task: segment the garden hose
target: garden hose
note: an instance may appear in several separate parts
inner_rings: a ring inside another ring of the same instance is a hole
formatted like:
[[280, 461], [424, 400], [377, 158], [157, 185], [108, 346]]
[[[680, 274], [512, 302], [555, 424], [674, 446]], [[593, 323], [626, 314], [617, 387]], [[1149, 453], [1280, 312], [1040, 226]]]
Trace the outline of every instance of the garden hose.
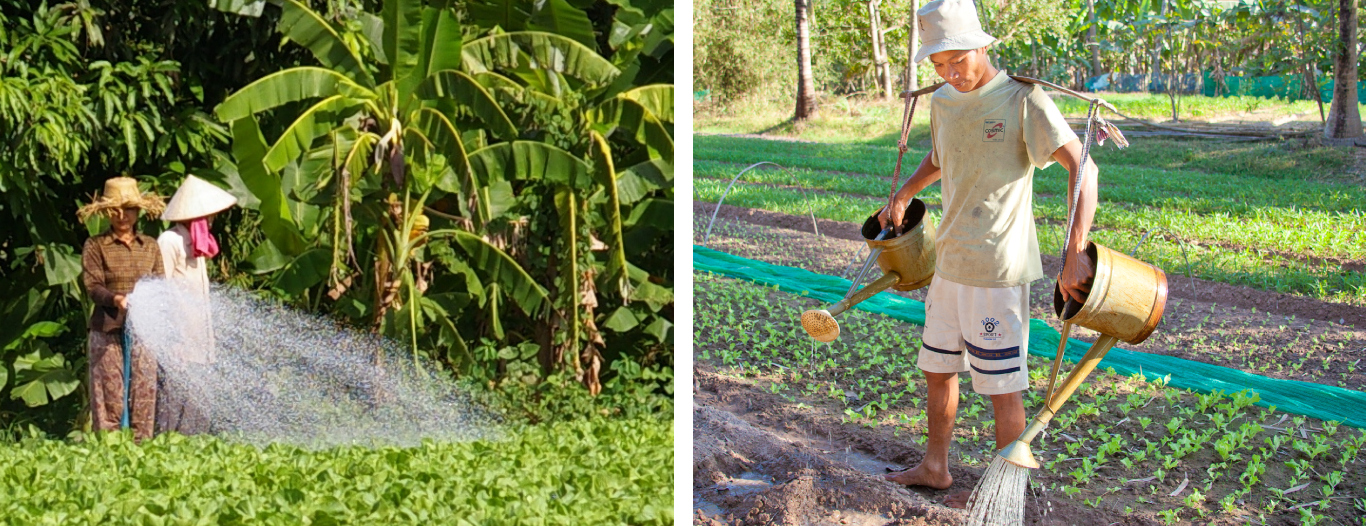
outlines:
[[128, 429], [130, 425], [131, 381], [131, 366], [132, 338], [127, 326], [121, 332], [121, 344], [123, 356], [123, 368], [122, 372], [123, 388], [123, 402], [121, 420], [121, 429]]

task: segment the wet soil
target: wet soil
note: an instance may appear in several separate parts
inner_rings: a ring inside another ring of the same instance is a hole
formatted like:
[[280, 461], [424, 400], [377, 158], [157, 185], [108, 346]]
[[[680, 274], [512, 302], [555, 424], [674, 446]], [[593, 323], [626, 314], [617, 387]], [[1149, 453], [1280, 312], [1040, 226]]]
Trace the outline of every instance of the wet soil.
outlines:
[[[917, 464], [924, 454], [903, 437], [899, 439], [882, 430], [849, 425], [833, 415], [761, 390], [753, 382], [716, 373], [708, 366], [700, 363], [695, 371], [694, 416], [694, 524], [871, 525], [955, 525], [964, 523], [967, 514], [936, 502], [947, 495], [974, 488], [980, 476], [979, 470], [956, 465], [952, 469], [955, 482], [949, 489], [909, 488], [882, 480], [883, 473]], [[1150, 513], [1130, 515], [1102, 509], [1091, 509], [1070, 500], [1057, 498], [1037, 486], [1027, 495], [1026, 524], [1106, 524], [1139, 525], [1159, 524]]]
[[[1359, 390], [1366, 386], [1366, 335], [1366, 307], [1322, 301], [1309, 297], [1265, 291], [1168, 273], [1169, 298], [1163, 320], [1151, 338], [1139, 345], [1123, 345], [1128, 349], [1211, 363], [1265, 376], [1326, 384]], [[800, 216], [722, 205], [706, 246], [750, 258], [835, 275], [852, 274], [851, 263], [867, 254], [858, 224], [821, 219]], [[1052, 311], [1052, 280], [1033, 282], [1031, 289], [1031, 316], [1046, 321], [1056, 329], [1062, 328]], [[701, 243], [715, 204], [698, 202], [694, 206], [696, 242]], [[1058, 273], [1060, 257], [1043, 255], [1045, 275]], [[1091, 341], [1096, 334], [1085, 329], [1076, 329], [1073, 337]], [[923, 289], [900, 294], [923, 302]]]

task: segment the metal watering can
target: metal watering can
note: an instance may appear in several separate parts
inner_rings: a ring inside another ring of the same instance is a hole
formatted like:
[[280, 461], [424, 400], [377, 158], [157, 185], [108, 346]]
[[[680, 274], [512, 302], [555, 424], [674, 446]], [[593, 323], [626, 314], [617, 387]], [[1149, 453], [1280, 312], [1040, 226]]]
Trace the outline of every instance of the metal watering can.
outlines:
[[[1054, 288], [1054, 311], [1064, 323], [1045, 399], [1046, 403], [1019, 438], [997, 454], [1017, 466], [1034, 469], [1041, 467], [1033, 456], [1029, 444], [1046, 426], [1062, 405], [1075, 391], [1118, 340], [1137, 345], [1147, 339], [1159, 323], [1164, 312], [1168, 289], [1165, 273], [1159, 268], [1097, 244], [1089, 242], [1086, 252], [1093, 262], [1091, 289], [1081, 304], [1072, 300], [1064, 301], [1058, 284]], [[1102, 334], [1064, 380], [1055, 394], [1053, 389], [1072, 324], [1098, 331]]]
[[890, 239], [882, 239], [888, 232], [882, 229], [876, 215], [868, 217], [860, 231], [870, 249], [870, 255], [862, 270], [854, 280], [855, 287], [873, 260], [885, 274], [856, 292], [852, 288], [843, 300], [824, 309], [810, 310], [803, 313], [801, 319], [803, 328], [815, 339], [822, 342], [831, 342], [838, 338], [841, 330], [834, 316], [888, 288], [903, 291], [916, 290], [929, 284], [934, 274], [935, 260], [935, 226], [929, 222], [926, 204], [919, 199], [913, 199], [907, 206], [901, 229], [903, 233]]

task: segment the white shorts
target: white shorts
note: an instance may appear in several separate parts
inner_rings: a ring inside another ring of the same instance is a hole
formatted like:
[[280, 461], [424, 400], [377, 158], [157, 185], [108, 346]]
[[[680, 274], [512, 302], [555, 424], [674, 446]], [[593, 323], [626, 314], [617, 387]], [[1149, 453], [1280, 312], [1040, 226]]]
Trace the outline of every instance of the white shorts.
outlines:
[[938, 373], [971, 372], [974, 392], [984, 395], [1008, 394], [1025, 390], [1028, 386], [1026, 363], [1028, 340], [1029, 284], [1005, 288], [987, 288], [968, 286], [942, 279], [936, 275], [930, 284], [926, 300], [926, 322], [917, 364], [922, 371]]

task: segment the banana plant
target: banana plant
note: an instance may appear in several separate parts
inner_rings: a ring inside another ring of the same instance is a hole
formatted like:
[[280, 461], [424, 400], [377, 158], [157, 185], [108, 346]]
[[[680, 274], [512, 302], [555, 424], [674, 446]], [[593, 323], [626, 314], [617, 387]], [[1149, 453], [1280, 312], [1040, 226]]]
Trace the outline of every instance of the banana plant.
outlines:
[[[524, 330], [503, 328], [508, 315], [547, 329], [568, 325], [570, 330], [541, 340], [542, 354], [577, 356], [583, 360], [542, 360], [561, 366], [570, 361], [591, 390], [598, 380], [580, 361], [602, 363], [603, 337], [578, 327], [594, 328], [597, 282], [623, 303], [638, 302], [641, 310], [656, 313], [673, 298], [657, 274], [632, 263], [629, 238], [669, 231], [662, 210], [672, 207], [672, 87], [667, 85], [636, 86], [627, 79], [659, 74], [640, 65], [650, 53], [665, 53], [671, 38], [661, 39], [651, 25], [673, 15], [660, 9], [619, 9], [611, 59], [595, 50], [584, 12], [565, 2], [474, 2], [467, 6], [441, 0], [385, 1], [383, 12], [332, 22], [297, 0], [280, 0], [279, 31], [290, 41], [308, 49], [318, 63], [271, 73], [226, 98], [214, 111], [233, 131], [233, 160], [218, 167], [226, 184], [255, 199], [265, 239], [249, 259], [257, 272], [273, 274], [281, 291], [317, 304], [325, 295], [338, 311], [367, 316], [374, 330], [407, 338], [416, 359], [423, 341], [452, 348], [467, 361], [474, 360], [464, 334], [528, 340]], [[542, 241], [528, 228], [548, 212], [574, 231]], [[545, 250], [571, 249], [570, 264], [553, 266], [545, 276], [533, 260]], [[653, 321], [633, 333], [666, 339], [669, 323], [632, 310], [632, 319]], [[579, 341], [587, 341], [590, 352], [578, 352]], [[431, 271], [437, 261], [450, 272]], [[533, 14], [529, 19], [497, 14]], [[636, 326], [616, 323], [626, 333]]]

